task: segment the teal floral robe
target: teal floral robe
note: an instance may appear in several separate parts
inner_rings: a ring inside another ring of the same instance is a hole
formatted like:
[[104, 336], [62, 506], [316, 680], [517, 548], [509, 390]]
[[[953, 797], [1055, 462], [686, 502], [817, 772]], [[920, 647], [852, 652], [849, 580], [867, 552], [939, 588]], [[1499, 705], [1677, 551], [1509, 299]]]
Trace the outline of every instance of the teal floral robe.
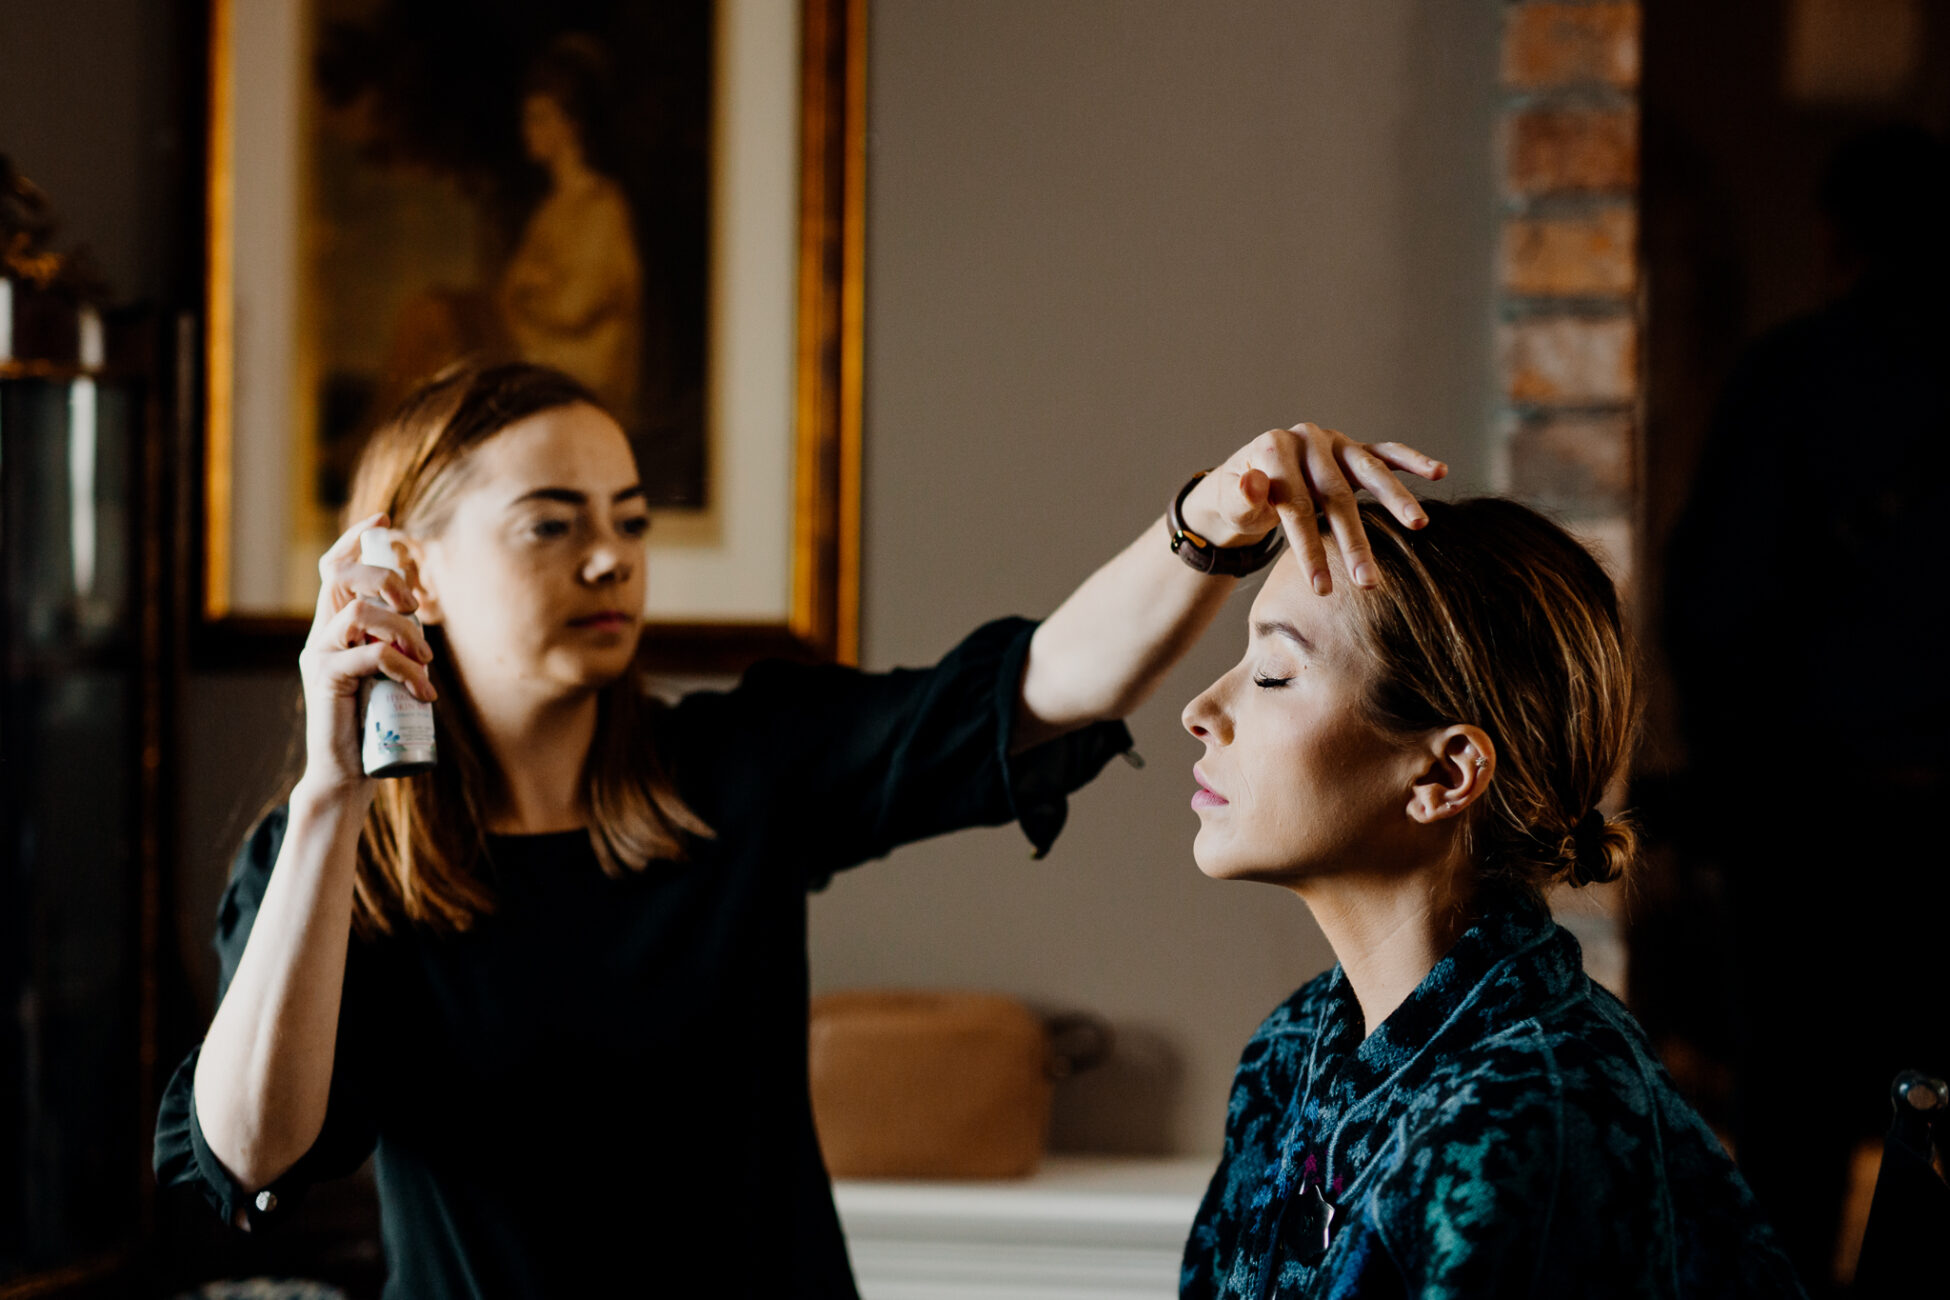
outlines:
[[1305, 985], [1262, 1024], [1244, 1051], [1231, 1096], [1224, 1152], [1186, 1246], [1181, 1293], [1190, 1300], [1280, 1297], [1635, 1297], [1802, 1296], [1801, 1286], [1717, 1139], [1677, 1092], [1627, 1009], [1583, 973], [1578, 943], [1539, 907], [1513, 900], [1468, 931], [1402, 1005], [1364, 1040], [1360, 1009], [1339, 966]]

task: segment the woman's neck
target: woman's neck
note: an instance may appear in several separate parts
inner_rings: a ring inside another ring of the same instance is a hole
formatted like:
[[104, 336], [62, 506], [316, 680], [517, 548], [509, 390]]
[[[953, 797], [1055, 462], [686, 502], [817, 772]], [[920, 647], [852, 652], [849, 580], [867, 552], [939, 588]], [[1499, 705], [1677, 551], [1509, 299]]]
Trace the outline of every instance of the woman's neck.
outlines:
[[579, 828], [586, 823], [582, 781], [599, 714], [594, 691], [545, 701], [517, 703], [505, 700], [486, 706], [476, 702], [475, 709], [484, 741], [501, 775], [505, 802], [491, 813], [489, 831], [506, 834], [530, 834]]
[[1370, 1034], [1411, 994], [1455, 943], [1473, 919], [1467, 896], [1454, 886], [1461, 874], [1451, 862], [1432, 862], [1404, 873], [1338, 875], [1312, 879], [1293, 888], [1306, 902], [1333, 949], [1361, 1009], [1365, 1034]]

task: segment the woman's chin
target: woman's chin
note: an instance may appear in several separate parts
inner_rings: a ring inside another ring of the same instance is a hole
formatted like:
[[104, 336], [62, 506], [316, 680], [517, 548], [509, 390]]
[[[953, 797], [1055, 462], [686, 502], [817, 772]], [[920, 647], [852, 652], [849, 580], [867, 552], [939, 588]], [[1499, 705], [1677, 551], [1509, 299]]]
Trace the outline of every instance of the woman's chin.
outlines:
[[1226, 838], [1203, 826], [1194, 841], [1193, 850], [1194, 861], [1203, 875], [1214, 880], [1233, 880], [1247, 878], [1235, 854], [1228, 852], [1230, 846], [1223, 842]]
[[582, 647], [570, 653], [559, 653], [553, 657], [551, 676], [566, 684], [582, 688], [598, 689], [609, 685], [629, 671], [635, 657], [634, 644]]
[[1202, 828], [1193, 845], [1194, 860], [1202, 874], [1213, 880], [1253, 882], [1289, 886], [1309, 872], [1289, 861], [1267, 858], [1262, 854], [1241, 854], [1227, 838], [1214, 833], [1211, 828]]

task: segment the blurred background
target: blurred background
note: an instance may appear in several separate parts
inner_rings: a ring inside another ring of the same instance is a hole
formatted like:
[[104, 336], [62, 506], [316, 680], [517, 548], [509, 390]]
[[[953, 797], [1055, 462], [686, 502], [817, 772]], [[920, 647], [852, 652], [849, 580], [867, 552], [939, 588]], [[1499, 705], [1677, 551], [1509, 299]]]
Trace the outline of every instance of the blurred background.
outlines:
[[[1643, 749], [1619, 805], [1637, 809], [1651, 844], [1638, 881], [1560, 904], [1595, 973], [1638, 1011], [1682, 1085], [1732, 1146], [1817, 1290], [1846, 1281], [1894, 1068], [1942, 1070], [1944, 848], [1927, 823], [1950, 790], [1933, 474], [1950, 420], [1944, 325], [1945, 131], [1950, 129], [1950, 9], [1935, 0], [1756, 0], [1548, 3], [1543, 0], [1248, 0], [1208, 7], [1158, 0], [872, 0], [866, 5], [857, 659], [870, 669], [930, 661], [986, 617], [1042, 613], [1159, 514], [1169, 491], [1261, 430], [1303, 419], [1420, 447], [1452, 465], [1439, 493], [1509, 492], [1554, 513], [1598, 548], [1628, 593], [1652, 691]], [[294, 1232], [270, 1243], [226, 1239], [203, 1206], [158, 1193], [147, 1165], [157, 1091], [212, 1012], [212, 916], [235, 846], [280, 783], [297, 717], [296, 639], [212, 625], [202, 586], [209, 370], [212, 5], [206, 0], [7, 0], [0, 8], [0, 521], [7, 677], [0, 724], [0, 1295], [169, 1294], [227, 1275], [310, 1274], [360, 1295], [381, 1273], [367, 1184], [321, 1189]], [[1206, 882], [1192, 865], [1185, 702], [1238, 655], [1246, 594], [1131, 723], [1146, 769], [1115, 768], [1075, 798], [1063, 840], [1039, 863], [1013, 827], [922, 843], [839, 879], [812, 904], [814, 987], [974, 988], [1108, 1020], [1116, 1051], [1057, 1089], [1051, 1149], [1134, 1157], [1215, 1157], [1237, 1051], [1268, 1010], [1333, 959], [1302, 905], [1283, 892]], [[756, 21], [799, 22], [794, 0], [745, 0]], [[727, 665], [695, 664], [675, 684], [714, 681]]]

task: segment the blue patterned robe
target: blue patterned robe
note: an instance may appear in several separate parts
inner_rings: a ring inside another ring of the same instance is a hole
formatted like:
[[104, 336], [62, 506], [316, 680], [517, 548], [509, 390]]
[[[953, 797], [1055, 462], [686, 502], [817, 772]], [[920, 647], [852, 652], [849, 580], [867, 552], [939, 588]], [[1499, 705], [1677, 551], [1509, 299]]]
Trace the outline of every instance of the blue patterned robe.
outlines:
[[1577, 942], [1536, 905], [1507, 901], [1467, 932], [1401, 1006], [1364, 1040], [1361, 1011], [1339, 966], [1304, 986], [1262, 1023], [1244, 1052], [1230, 1101], [1224, 1152], [1188, 1241], [1181, 1282], [1184, 1297], [1620, 1297], [1802, 1296], [1801, 1286], [1717, 1139], [1676, 1091], [1633, 1018], [1617, 1000], [1585, 976]]

